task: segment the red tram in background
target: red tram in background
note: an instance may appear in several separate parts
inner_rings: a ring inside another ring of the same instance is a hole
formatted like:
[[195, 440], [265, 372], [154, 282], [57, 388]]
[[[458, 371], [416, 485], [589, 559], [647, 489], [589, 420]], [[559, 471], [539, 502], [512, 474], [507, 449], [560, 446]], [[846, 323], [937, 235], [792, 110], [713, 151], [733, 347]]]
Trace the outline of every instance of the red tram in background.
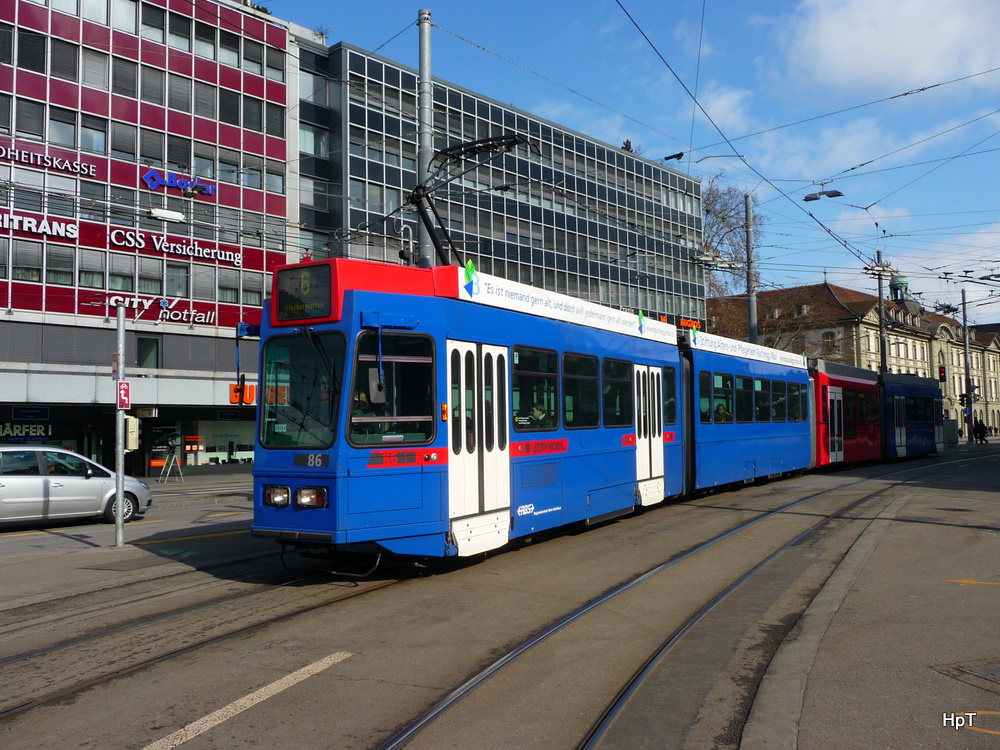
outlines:
[[809, 370], [814, 383], [815, 415], [815, 463], [817, 467], [837, 464], [879, 460], [882, 456], [882, 424], [880, 404], [878, 374], [874, 371], [822, 360], [810, 359]]

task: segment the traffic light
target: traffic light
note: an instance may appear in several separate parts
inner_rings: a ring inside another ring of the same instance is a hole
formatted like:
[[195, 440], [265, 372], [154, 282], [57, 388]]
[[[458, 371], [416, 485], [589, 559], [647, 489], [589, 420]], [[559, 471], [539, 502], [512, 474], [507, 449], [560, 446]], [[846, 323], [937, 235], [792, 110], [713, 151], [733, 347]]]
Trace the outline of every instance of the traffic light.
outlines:
[[964, 407], [968, 405], [968, 396], [965, 392], [959, 395], [959, 397], [960, 405]]
[[940, 382], [946, 382], [947, 379], [946, 374], [946, 368], [944, 365], [940, 365], [938, 371], [938, 378]]

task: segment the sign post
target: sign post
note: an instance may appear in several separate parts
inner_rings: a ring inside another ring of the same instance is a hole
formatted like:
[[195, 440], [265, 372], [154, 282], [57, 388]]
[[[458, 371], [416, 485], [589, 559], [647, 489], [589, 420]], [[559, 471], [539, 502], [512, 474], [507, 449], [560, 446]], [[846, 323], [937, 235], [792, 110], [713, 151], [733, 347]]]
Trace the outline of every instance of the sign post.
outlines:
[[125, 305], [116, 305], [117, 350], [114, 356], [114, 366], [116, 382], [116, 484], [115, 507], [115, 547], [124, 547], [124, 480], [125, 410], [130, 408], [130, 384], [124, 380], [125, 345]]

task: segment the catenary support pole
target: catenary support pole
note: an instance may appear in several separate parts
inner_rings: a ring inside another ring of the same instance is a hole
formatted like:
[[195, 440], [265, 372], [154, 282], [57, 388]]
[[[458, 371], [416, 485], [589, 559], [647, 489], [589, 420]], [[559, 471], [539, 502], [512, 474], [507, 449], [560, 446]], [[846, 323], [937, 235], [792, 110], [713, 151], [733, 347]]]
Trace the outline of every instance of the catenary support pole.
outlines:
[[[433, 95], [431, 73], [431, 12], [427, 9], [422, 9], [418, 12], [419, 44], [418, 90], [417, 128], [418, 134], [417, 167], [417, 184], [422, 183], [428, 177], [433, 156]], [[428, 229], [422, 224], [418, 224], [418, 267], [429, 268], [434, 266], [434, 247]]]
[[746, 278], [748, 309], [748, 342], [754, 344], [758, 343], [758, 330], [755, 268], [754, 259], [752, 194], [745, 194], [745, 240], [747, 257], [746, 272]]

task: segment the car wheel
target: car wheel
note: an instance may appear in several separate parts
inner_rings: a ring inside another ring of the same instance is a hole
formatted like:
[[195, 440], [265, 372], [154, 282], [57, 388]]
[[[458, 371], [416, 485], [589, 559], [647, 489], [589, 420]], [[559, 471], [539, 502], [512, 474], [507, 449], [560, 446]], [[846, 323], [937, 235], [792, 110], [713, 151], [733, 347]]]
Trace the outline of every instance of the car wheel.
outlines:
[[[123, 494], [123, 505], [124, 511], [123, 518], [126, 523], [130, 521], [136, 516], [137, 500], [135, 496], [127, 492]], [[112, 495], [104, 511], [104, 518], [110, 523], [114, 523], [116, 519], [115, 513], [116, 499]]]

